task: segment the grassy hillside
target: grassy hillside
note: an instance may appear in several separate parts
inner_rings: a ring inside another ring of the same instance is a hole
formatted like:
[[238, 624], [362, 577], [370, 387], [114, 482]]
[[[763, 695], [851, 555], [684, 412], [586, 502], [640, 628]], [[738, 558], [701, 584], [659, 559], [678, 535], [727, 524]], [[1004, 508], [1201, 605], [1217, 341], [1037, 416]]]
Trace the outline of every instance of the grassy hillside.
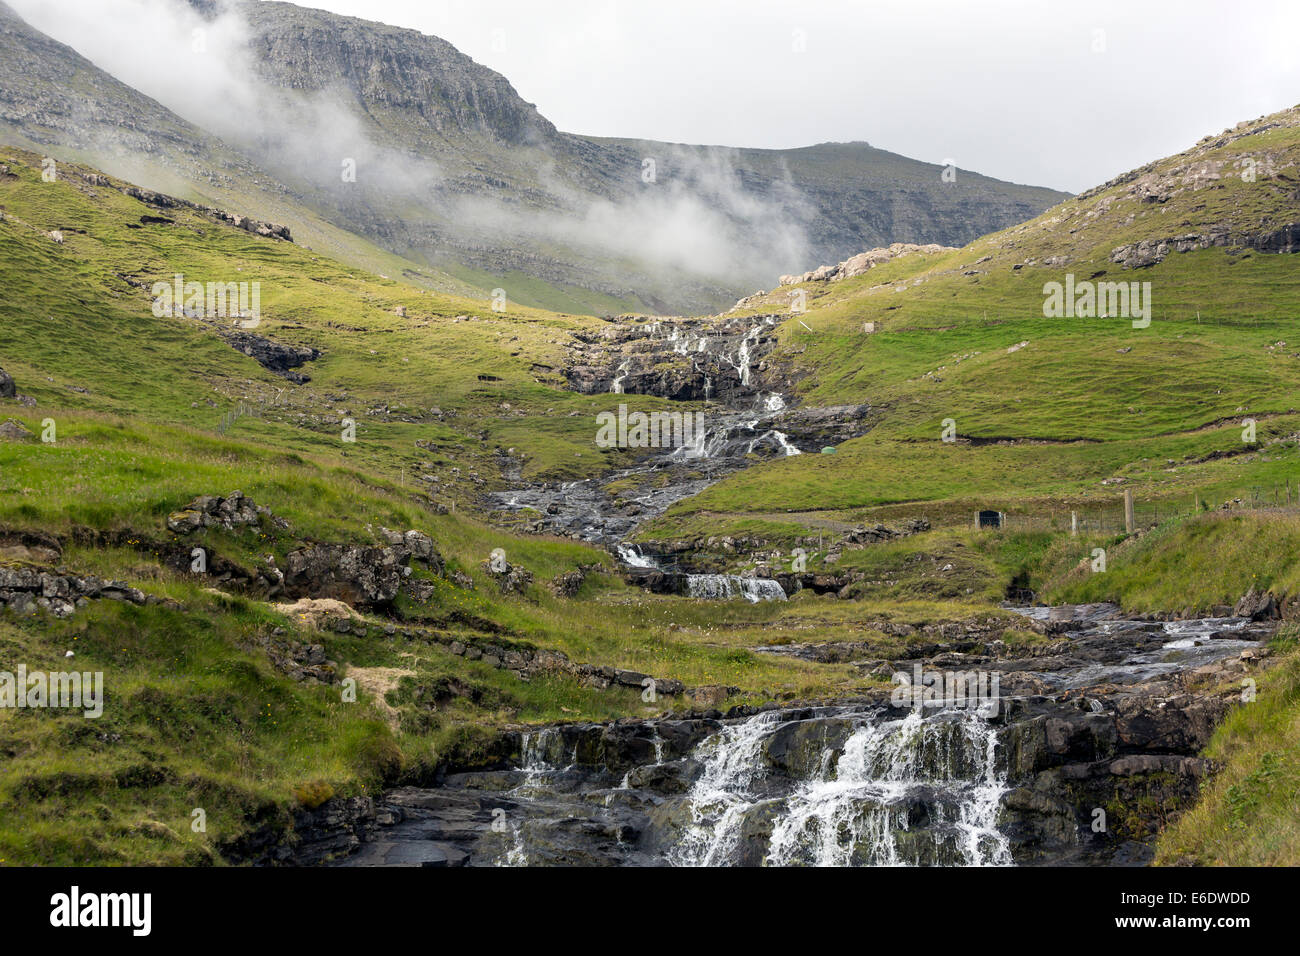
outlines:
[[[1214, 505], [1257, 488], [1282, 495], [1295, 463], [1300, 350], [1292, 329], [1300, 300], [1300, 274], [1275, 237], [1300, 217], [1295, 188], [1300, 150], [1300, 111], [1292, 110], [1255, 121], [1053, 208], [1038, 218], [947, 253], [901, 257], [843, 282], [804, 282], [808, 311], [784, 321], [772, 363], [796, 380], [807, 404], [870, 403], [874, 428], [830, 455], [790, 458], [745, 471], [674, 508], [646, 537], [678, 535], [701, 522], [793, 512], [809, 528], [819, 521], [855, 521], [908, 509], [964, 521], [980, 506], [1022, 517], [1115, 509], [1124, 487], [1150, 506], [1193, 508], [1197, 497]], [[1046, 283], [1065, 283], [1067, 274], [1079, 282], [1150, 283], [1151, 317], [1045, 318]], [[1112, 260], [1140, 243], [1198, 236], [1224, 245], [1167, 253], [1157, 262], [1133, 269]], [[790, 305], [786, 288], [750, 304], [754, 313]], [[1255, 421], [1256, 444], [1242, 441], [1245, 420]]]
[[[847, 665], [820, 665], [751, 651], [787, 631], [870, 635], [847, 604], [714, 605], [646, 594], [608, 573], [609, 555], [564, 539], [512, 536], [484, 525], [471, 514], [479, 491], [503, 484], [501, 451], [530, 476], [573, 478], [599, 472], [617, 460], [593, 447], [594, 413], [619, 401], [658, 403], [630, 396], [581, 396], [559, 388], [552, 372], [563, 335], [595, 320], [439, 296], [352, 269], [286, 242], [255, 236], [191, 209], [158, 210], [68, 168], [54, 184], [41, 181], [39, 156], [0, 148], [0, 260], [6, 264], [0, 307], [0, 363], [30, 403], [0, 399], [0, 417], [30, 431], [29, 440], [0, 440], [0, 565], [119, 579], [148, 596], [145, 605], [93, 600], [66, 619], [0, 613], [0, 644], [11, 667], [103, 671], [108, 702], [99, 722], [56, 710], [0, 710], [0, 860], [9, 863], [219, 863], [222, 849], [261, 823], [287, 827], [289, 811], [337, 794], [356, 794], [487, 758], [497, 729], [521, 724], [650, 714], [693, 705], [688, 695], [643, 702], [638, 689], [600, 686], [563, 672], [523, 679], [448, 652], [448, 640], [559, 651], [575, 663], [624, 668], [709, 689], [734, 702], [853, 693], [872, 681]], [[402, 596], [391, 617], [366, 614], [363, 637], [240, 591], [177, 568], [168, 556], [197, 544], [236, 568], [254, 569], [312, 541], [382, 546], [382, 527], [429, 533], [447, 563], [447, 578], [418, 574], [433, 590], [422, 602]], [[195, 281], [261, 281], [263, 316], [255, 334], [320, 350], [308, 384], [293, 385], [227, 343], [214, 322], [152, 314], [150, 286], [178, 272]], [[227, 494], [236, 488], [288, 524], [233, 532], [208, 529], [184, 541], [166, 529], [166, 518], [200, 494]], [[315, 644], [331, 663], [334, 682], [295, 681], [282, 663], [286, 647]], [[524, 595], [502, 595], [482, 566], [496, 547], [535, 577]], [[886, 613], [918, 623], [970, 612], [923, 599], [900, 603]], [[26, 533], [56, 535], [63, 547], [56, 563], [11, 550]], [[575, 599], [555, 597], [546, 583], [581, 566], [594, 567]], [[342, 679], [358, 681], [358, 702], [341, 699]], [[356, 420], [356, 443], [342, 442], [342, 419]], [[205, 833], [188, 826], [197, 807], [208, 814]]]

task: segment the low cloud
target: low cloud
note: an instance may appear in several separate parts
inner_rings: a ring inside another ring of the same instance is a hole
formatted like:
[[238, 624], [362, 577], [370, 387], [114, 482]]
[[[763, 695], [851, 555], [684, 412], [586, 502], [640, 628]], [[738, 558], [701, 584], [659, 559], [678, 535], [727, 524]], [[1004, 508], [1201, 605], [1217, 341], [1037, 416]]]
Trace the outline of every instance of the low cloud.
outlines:
[[[640, 159], [630, 152], [626, 183], [604, 183], [590, 192], [576, 187], [556, 169], [537, 170], [542, 202], [525, 204], [515, 195], [466, 194], [464, 185], [448, 187], [446, 175], [434, 159], [374, 142], [351, 89], [291, 90], [270, 83], [259, 74], [250, 46], [254, 33], [237, 9], [209, 3], [202, 12], [186, 0], [9, 0], [34, 27], [71, 46], [106, 71], [245, 153], [251, 160], [312, 198], [327, 197], [341, 224], [432, 255], [440, 251], [441, 237], [471, 238], [481, 247], [507, 251], [527, 244], [563, 260], [567, 248], [578, 269], [613, 280], [651, 275], [662, 287], [680, 278], [744, 291], [774, 280], [779, 273], [808, 269], [811, 255], [804, 227], [815, 211], [787, 180], [763, 185], [761, 193], [743, 184], [730, 150], [655, 145], [653, 182], [644, 181]], [[359, 170], [356, 183], [345, 181], [349, 163]]]

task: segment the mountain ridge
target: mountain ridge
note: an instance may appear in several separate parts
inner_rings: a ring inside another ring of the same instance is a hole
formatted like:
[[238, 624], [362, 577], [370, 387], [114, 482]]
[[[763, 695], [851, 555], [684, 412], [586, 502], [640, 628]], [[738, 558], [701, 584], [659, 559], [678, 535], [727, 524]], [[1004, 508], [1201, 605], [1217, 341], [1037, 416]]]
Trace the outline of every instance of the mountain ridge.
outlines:
[[[249, 23], [247, 50], [219, 52], [248, 59], [260, 98], [249, 122], [235, 122], [217, 109], [218, 134], [238, 155], [213, 147], [203, 169], [185, 163], [174, 175], [201, 190], [216, 173], [257, 198], [299, 208], [267, 213], [310, 245], [322, 242], [323, 223], [358, 236], [355, 250], [337, 231], [323, 249], [384, 272], [431, 271], [446, 291], [502, 289], [522, 303], [601, 313], [643, 309], [697, 314], [721, 309], [760, 280], [895, 241], [957, 243], [1028, 216], [1062, 194], [959, 172], [956, 183], [940, 183], [939, 169], [864, 145], [804, 147], [794, 151], [753, 151], [588, 137], [559, 131], [503, 77], [435, 36], [280, 3], [191, 4], [207, 17], [240, 16]], [[136, 118], [153, 129], [159, 155], [186, 151], [160, 135], [171, 119]], [[142, 183], [165, 192], [183, 194], [174, 178]], [[371, 244], [402, 260], [379, 268]], [[358, 174], [353, 182], [340, 181], [340, 164], [351, 159]], [[117, 113], [130, 117], [136, 101], [117, 95]], [[657, 180], [642, 180], [647, 158], [658, 162]], [[24, 125], [21, 105], [8, 125], [21, 133]], [[744, 256], [732, 251], [743, 236], [753, 244]], [[50, 98], [47, 93], [31, 90], [27, 104]], [[80, 156], [87, 161], [104, 160], [103, 149]]]

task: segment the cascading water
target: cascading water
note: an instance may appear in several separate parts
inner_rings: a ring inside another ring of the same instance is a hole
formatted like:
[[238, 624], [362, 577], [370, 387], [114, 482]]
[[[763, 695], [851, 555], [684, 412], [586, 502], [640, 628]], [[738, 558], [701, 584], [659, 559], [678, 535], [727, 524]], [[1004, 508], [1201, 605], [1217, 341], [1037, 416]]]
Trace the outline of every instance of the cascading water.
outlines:
[[704, 771], [691, 789], [688, 804], [691, 820], [678, 844], [669, 854], [669, 862], [678, 865], [710, 866], [724, 863], [740, 842], [744, 813], [755, 805], [749, 791], [754, 778], [761, 773], [760, 752], [764, 739], [779, 720], [780, 714], [766, 711], [744, 722], [726, 727], [723, 731], [701, 744], [698, 755], [704, 759]]
[[[917, 711], [878, 695], [840, 704], [796, 705], [730, 717], [708, 712], [602, 723], [571, 723], [521, 732], [513, 768], [450, 773], [435, 789], [398, 788], [386, 798], [413, 811], [358, 854], [356, 865], [464, 861], [470, 865], [793, 866], [1115, 864], [1149, 860], [1151, 840], [1099, 835], [1092, 829], [1093, 808], [1123, 796], [1143, 778], [1126, 757], [1140, 753], [1172, 807], [1194, 799], [1202, 774], [1182, 766], [1203, 747], [1205, 712], [1176, 676], [1217, 662], [1230, 674], [1242, 646], [1257, 646], [1274, 632], [1273, 625], [1236, 618], [1165, 622], [1123, 619], [1114, 606], [1025, 609], [1030, 616], [1072, 623], [1068, 634], [1028, 656], [1009, 658], [989, 647], [943, 654], [961, 654], [970, 669], [993, 668], [1016, 701], [988, 721], [966, 696]], [[1168, 806], [1144, 810], [1153, 834]], [[1012, 799], [1015, 794], [1043, 794], [1047, 801]], [[1058, 744], [1045, 735], [1055, 721]]]
[[652, 569], [658, 566], [652, 558], [641, 554], [635, 546], [619, 543], [616, 549], [619, 558], [630, 567], [641, 569]]
[[623, 394], [623, 387], [622, 383], [629, 373], [630, 365], [630, 359], [622, 362], [618, 367], [617, 372], [611, 383], [610, 392], [614, 394]]
[[776, 580], [761, 578], [747, 578], [736, 575], [708, 574], [691, 574], [686, 577], [688, 595], [693, 598], [712, 599], [731, 599], [737, 597], [743, 597], [751, 603], [758, 603], [762, 601], [783, 601], [787, 599], [785, 592]]
[[723, 865], [740, 862], [735, 855], [742, 843], [759, 839], [770, 826], [762, 861], [768, 865], [838, 866], [932, 864], [961, 865], [1011, 865], [1009, 841], [995, 826], [999, 805], [1007, 786], [996, 762], [997, 737], [995, 729], [974, 713], [953, 711], [927, 715], [912, 713], [901, 719], [864, 719], [839, 748], [825, 748], [810, 775], [785, 796], [764, 787], [763, 745], [779, 727], [779, 716], [768, 712], [726, 729], [699, 747], [706, 767], [687, 797], [691, 820], [669, 859], [680, 865]]

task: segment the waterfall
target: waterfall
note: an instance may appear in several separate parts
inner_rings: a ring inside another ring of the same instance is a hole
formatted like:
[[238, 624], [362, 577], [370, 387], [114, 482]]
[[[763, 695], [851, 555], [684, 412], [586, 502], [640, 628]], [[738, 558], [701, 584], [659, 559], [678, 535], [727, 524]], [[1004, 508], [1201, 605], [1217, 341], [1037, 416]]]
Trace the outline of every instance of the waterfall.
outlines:
[[736, 597], [743, 597], [751, 603], [773, 600], [780, 601], [786, 600], [786, 595], [780, 584], [773, 579], [741, 577], [737, 575], [709, 574], [691, 574], [686, 577], [689, 597], [708, 599], [730, 599]]
[[761, 768], [760, 752], [763, 741], [779, 720], [779, 712], [769, 711], [760, 714], [744, 722], [731, 725], [701, 744], [697, 755], [705, 760], [704, 771], [692, 787], [688, 803], [692, 819], [678, 844], [669, 854], [669, 862], [674, 865], [710, 866], [726, 863], [741, 837], [740, 831], [745, 812], [755, 805], [749, 791]]
[[[746, 454], [752, 453], [755, 447], [770, 438], [779, 447], [786, 457], [802, 454], [800, 450], [790, 442], [787, 435], [783, 432], [771, 429], [749, 442], [746, 447]], [[745, 423], [751, 428], [758, 423]]]
[[756, 784], [764, 778], [763, 744], [779, 727], [779, 714], [766, 712], [725, 730], [698, 748], [706, 767], [688, 795], [691, 819], [670, 858], [679, 865], [725, 865], [733, 862], [741, 841], [761, 840], [765, 827], [771, 826], [763, 861], [767, 865], [1011, 865], [1010, 843], [995, 825], [1002, 796], [1008, 788], [996, 762], [997, 731], [972, 712], [912, 713], [901, 719], [868, 718], [848, 736], [840, 749], [824, 745], [817, 768], [784, 797]]
[[629, 371], [630, 367], [630, 358], [622, 362], [618, 367], [617, 373], [611, 383], [610, 392], [614, 394], [623, 394], [623, 387], [622, 383]]
[[789, 457], [801, 454], [800, 450], [797, 447], [790, 443], [786, 434], [780, 431], [774, 430], [771, 433], [778, 442], [785, 453], [786, 457]]

